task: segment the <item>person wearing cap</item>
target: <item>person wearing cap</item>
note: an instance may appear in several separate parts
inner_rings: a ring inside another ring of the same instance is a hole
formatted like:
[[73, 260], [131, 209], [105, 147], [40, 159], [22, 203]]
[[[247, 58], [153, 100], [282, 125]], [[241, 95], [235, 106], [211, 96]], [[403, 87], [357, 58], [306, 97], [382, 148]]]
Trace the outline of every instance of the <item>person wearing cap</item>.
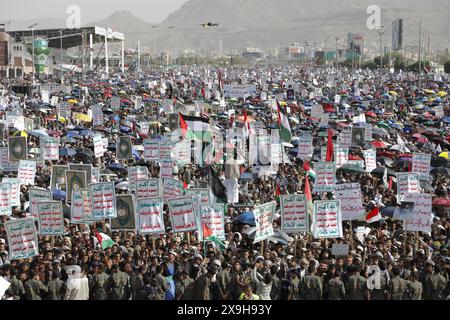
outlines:
[[322, 284], [320, 278], [316, 274], [316, 270], [315, 266], [311, 265], [308, 268], [308, 275], [305, 276], [301, 283], [300, 288], [300, 295], [302, 299], [307, 300], [322, 300], [323, 289]]
[[252, 271], [252, 281], [256, 284], [257, 288], [256, 293], [260, 298], [262, 300], [271, 300], [270, 293], [271, 293], [272, 285], [272, 278], [270, 274], [271, 273], [265, 273], [263, 277], [258, 271], [261, 267], [263, 263], [261, 259], [257, 259], [262, 257], [259, 257], [255, 260], [257, 261]]

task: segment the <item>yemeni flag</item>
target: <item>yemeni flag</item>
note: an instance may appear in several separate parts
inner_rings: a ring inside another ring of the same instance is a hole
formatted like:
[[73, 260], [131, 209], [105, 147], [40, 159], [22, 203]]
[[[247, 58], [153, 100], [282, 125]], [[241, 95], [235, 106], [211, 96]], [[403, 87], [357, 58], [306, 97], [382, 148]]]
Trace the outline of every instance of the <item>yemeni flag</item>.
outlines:
[[228, 203], [227, 190], [220, 179], [218, 174], [211, 165], [210, 167], [209, 165], [210, 186], [210, 193], [219, 200], [223, 203]]
[[111, 247], [115, 244], [116, 244], [109, 236], [105, 234], [100, 232], [100, 234], [96, 229], [95, 231], [95, 235], [98, 241], [102, 248], [102, 250], [104, 250]]
[[308, 176], [306, 176], [305, 183], [305, 188], [304, 192], [306, 196], [307, 207], [307, 211], [309, 215], [311, 218], [314, 212], [314, 207], [311, 190]]
[[211, 241], [217, 249], [221, 251], [225, 251], [226, 250], [226, 246], [218, 237], [214, 235], [212, 231], [206, 224], [202, 222], [203, 240], [204, 241]]
[[328, 139], [326, 157], [326, 162], [332, 162], [333, 160], [334, 155], [333, 140], [332, 141], [333, 134], [332, 129], [328, 129]]
[[280, 136], [282, 140], [283, 141], [289, 143], [291, 142], [292, 138], [291, 127], [290, 129], [289, 121], [287, 116], [282, 109], [278, 101], [276, 101], [277, 105], [278, 119], [278, 123], [280, 131]]
[[379, 213], [379, 209], [380, 208], [376, 207], [370, 211], [366, 217], [366, 222], [370, 224], [378, 221], [382, 218], [381, 217]]
[[211, 130], [211, 126], [208, 118], [190, 116], [182, 115], [180, 112], [180, 126], [182, 130], [183, 138], [189, 140], [193, 140], [205, 142], [211, 142], [212, 138]]

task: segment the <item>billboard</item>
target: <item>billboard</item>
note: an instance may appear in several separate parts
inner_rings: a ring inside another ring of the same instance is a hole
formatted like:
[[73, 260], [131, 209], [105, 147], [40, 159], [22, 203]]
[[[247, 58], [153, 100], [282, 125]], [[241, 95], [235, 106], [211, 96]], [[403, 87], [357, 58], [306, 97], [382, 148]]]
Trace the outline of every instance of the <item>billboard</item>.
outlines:
[[393, 50], [401, 50], [403, 46], [403, 19], [398, 19], [394, 21], [393, 20], [392, 37], [392, 46]]

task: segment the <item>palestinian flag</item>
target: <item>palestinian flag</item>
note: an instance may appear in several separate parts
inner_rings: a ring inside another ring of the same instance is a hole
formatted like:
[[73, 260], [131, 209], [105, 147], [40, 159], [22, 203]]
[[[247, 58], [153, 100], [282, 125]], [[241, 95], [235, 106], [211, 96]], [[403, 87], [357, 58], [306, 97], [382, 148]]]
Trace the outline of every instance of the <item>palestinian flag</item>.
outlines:
[[306, 171], [309, 176], [310, 177], [315, 180], [316, 178], [316, 173], [310, 166], [309, 162], [307, 161], [305, 161], [303, 169]]
[[308, 176], [306, 176], [305, 183], [305, 188], [304, 192], [306, 196], [307, 207], [307, 211], [309, 215], [309, 217], [312, 217], [314, 212], [314, 207], [311, 190]]
[[291, 127], [290, 129], [289, 121], [287, 116], [282, 109], [278, 101], [277, 101], [278, 123], [280, 131], [280, 136], [282, 140], [283, 141], [289, 143], [291, 142], [292, 138]]
[[207, 225], [202, 222], [203, 240], [204, 241], [211, 241], [214, 245], [219, 251], [224, 251], [226, 250], [226, 246], [218, 237], [214, 235], [212, 231]]
[[228, 203], [227, 190], [220, 179], [218, 174], [211, 165], [210, 167], [209, 165], [210, 188], [210, 193], [219, 200], [223, 203]]
[[188, 140], [193, 140], [205, 142], [211, 142], [212, 138], [211, 126], [208, 118], [190, 116], [182, 115], [180, 112], [180, 126], [182, 130], [183, 137]]
[[277, 183], [276, 186], [276, 199], [278, 203], [280, 201], [281, 191], [280, 187]]
[[334, 154], [333, 139], [333, 133], [332, 129], [328, 129], [328, 139], [326, 157], [326, 162], [332, 162], [333, 160]]
[[111, 247], [115, 244], [116, 244], [109, 236], [103, 233], [99, 233], [96, 229], [95, 231], [95, 235], [98, 241], [102, 248], [102, 250], [104, 250]]
[[370, 211], [366, 217], [366, 222], [370, 224], [378, 221], [381, 219], [381, 216], [379, 212], [379, 208], [377, 207], [376, 207]]
[[244, 138], [248, 138], [249, 137], [251, 133], [251, 129], [249, 120], [248, 119], [247, 110], [244, 110], [244, 121], [243, 134]]

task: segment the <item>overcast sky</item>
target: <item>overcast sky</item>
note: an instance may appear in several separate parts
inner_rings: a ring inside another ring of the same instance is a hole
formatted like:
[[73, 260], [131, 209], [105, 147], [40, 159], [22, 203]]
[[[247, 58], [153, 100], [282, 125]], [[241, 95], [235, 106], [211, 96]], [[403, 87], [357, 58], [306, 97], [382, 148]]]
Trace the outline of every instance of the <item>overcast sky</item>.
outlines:
[[81, 10], [81, 23], [84, 24], [104, 19], [116, 11], [123, 10], [128, 10], [137, 16], [152, 23], [159, 23], [165, 19], [170, 13], [180, 8], [180, 6], [189, 0], [41, 0], [37, 1], [23, 0], [1, 0], [0, 20], [25, 20], [47, 18], [59, 18], [65, 20], [69, 15], [65, 12], [70, 5], [78, 5]]

